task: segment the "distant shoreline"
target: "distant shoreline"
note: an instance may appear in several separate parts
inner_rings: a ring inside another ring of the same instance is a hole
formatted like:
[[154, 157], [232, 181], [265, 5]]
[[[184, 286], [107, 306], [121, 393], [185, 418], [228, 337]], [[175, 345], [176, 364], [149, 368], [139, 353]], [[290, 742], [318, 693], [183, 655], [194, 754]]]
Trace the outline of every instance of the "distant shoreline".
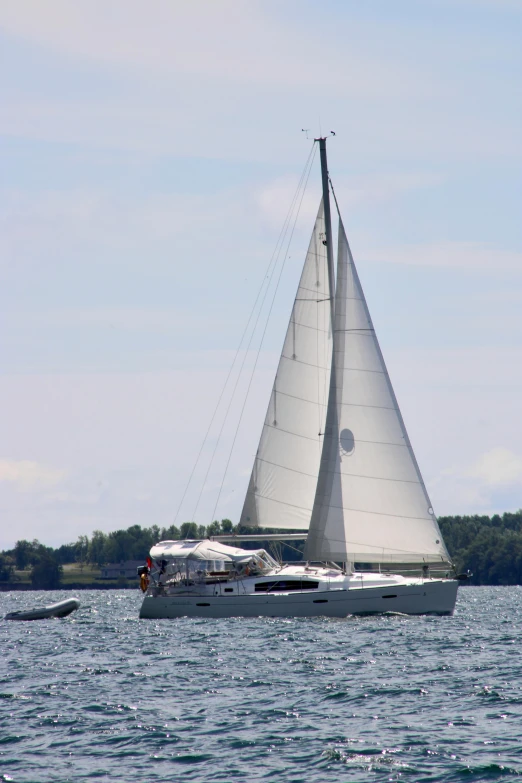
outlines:
[[101, 585], [98, 583], [68, 583], [55, 588], [33, 588], [32, 585], [25, 583], [6, 583], [0, 584], [0, 592], [25, 591], [33, 591], [37, 592], [44, 591], [49, 592], [59, 590], [67, 591], [94, 590], [139, 590], [139, 585], [121, 585], [113, 584]]

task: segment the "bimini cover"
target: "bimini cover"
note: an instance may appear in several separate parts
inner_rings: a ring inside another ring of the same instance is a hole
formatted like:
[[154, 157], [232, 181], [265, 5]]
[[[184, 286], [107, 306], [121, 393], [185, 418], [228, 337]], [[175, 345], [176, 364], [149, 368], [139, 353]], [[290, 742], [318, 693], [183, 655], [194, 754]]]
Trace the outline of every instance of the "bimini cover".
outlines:
[[267, 556], [265, 550], [261, 549], [255, 550], [246, 550], [229, 546], [219, 542], [207, 540], [199, 541], [178, 540], [174, 541], [162, 541], [151, 548], [150, 555], [153, 560], [173, 558], [204, 560], [227, 560], [237, 563], [247, 562], [256, 556]]

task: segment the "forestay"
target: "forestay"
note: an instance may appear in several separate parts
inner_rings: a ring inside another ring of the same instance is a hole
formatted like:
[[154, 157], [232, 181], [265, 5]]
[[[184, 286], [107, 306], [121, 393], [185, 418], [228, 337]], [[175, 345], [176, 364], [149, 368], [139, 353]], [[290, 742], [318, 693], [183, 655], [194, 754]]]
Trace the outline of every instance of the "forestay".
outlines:
[[306, 559], [378, 563], [395, 562], [408, 563], [450, 561], [407, 434], [378, 343], [342, 223], [340, 221], [335, 309], [333, 360], [324, 446], [316, 495], [305, 553]]
[[326, 412], [332, 344], [330, 314], [330, 292], [326, 259], [324, 213], [321, 201], [292, 312], [260, 440], [240, 521], [244, 525], [300, 530], [308, 529], [317, 484]]

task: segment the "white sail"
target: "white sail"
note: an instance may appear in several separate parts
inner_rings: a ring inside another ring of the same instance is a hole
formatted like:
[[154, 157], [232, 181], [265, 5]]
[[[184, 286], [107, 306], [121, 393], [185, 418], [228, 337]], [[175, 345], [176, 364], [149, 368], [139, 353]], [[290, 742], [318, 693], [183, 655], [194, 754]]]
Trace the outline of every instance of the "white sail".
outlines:
[[306, 559], [377, 563], [396, 562], [409, 563], [450, 561], [407, 434], [379, 346], [343, 227], [340, 221], [332, 370], [324, 446], [316, 495], [305, 553]]
[[324, 208], [321, 201], [292, 312], [260, 440], [240, 521], [244, 525], [300, 530], [308, 529], [316, 489], [323, 442], [324, 425], [327, 405], [332, 344], [330, 314], [330, 297], [325, 242]]

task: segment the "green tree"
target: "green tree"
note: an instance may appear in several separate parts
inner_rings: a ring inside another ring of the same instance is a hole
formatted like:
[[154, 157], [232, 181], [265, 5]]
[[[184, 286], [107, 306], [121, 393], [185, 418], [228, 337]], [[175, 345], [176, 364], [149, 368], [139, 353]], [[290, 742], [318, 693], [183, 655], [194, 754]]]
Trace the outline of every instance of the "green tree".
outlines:
[[101, 530], [95, 530], [92, 535], [89, 545], [89, 550], [88, 559], [91, 564], [101, 566], [107, 562], [107, 537]]
[[54, 555], [59, 563], [63, 564], [68, 563], [73, 563], [77, 562], [77, 558], [78, 554], [77, 549], [77, 543], [72, 543], [68, 544], [62, 544], [59, 548], [54, 550]]
[[198, 525], [194, 522], [186, 522], [181, 525], [180, 532], [180, 539], [198, 539]]
[[231, 534], [233, 533], [233, 529], [234, 527], [232, 521], [229, 519], [222, 519], [221, 522], [221, 527], [223, 534]]
[[15, 566], [14, 558], [2, 552], [0, 555], [0, 581], [10, 582], [14, 574], [14, 564]]
[[77, 543], [77, 561], [80, 565], [80, 571], [83, 572], [83, 569], [88, 559], [89, 549], [89, 538], [85, 535], [79, 535]]
[[155, 542], [156, 543], [161, 540], [180, 540], [180, 531], [175, 525], [171, 525], [170, 527], [162, 529], [160, 534], [158, 538]]
[[216, 536], [221, 534], [221, 525], [219, 521], [215, 520], [208, 526], [206, 532], [207, 536]]
[[63, 571], [62, 565], [58, 563], [55, 558], [50, 555], [46, 552], [40, 555], [38, 562], [33, 567], [31, 575], [31, 581], [33, 589], [57, 589], [60, 587]]
[[33, 544], [26, 540], [20, 540], [16, 542], [14, 549], [14, 555], [17, 570], [24, 570], [30, 564], [33, 553]]
[[483, 515], [444, 517], [438, 518], [439, 525], [450, 555], [455, 565], [457, 573], [468, 571], [472, 572], [471, 584], [486, 584], [495, 585], [522, 584], [522, 509], [517, 512], [506, 512], [501, 516], [497, 514], [491, 517]]

